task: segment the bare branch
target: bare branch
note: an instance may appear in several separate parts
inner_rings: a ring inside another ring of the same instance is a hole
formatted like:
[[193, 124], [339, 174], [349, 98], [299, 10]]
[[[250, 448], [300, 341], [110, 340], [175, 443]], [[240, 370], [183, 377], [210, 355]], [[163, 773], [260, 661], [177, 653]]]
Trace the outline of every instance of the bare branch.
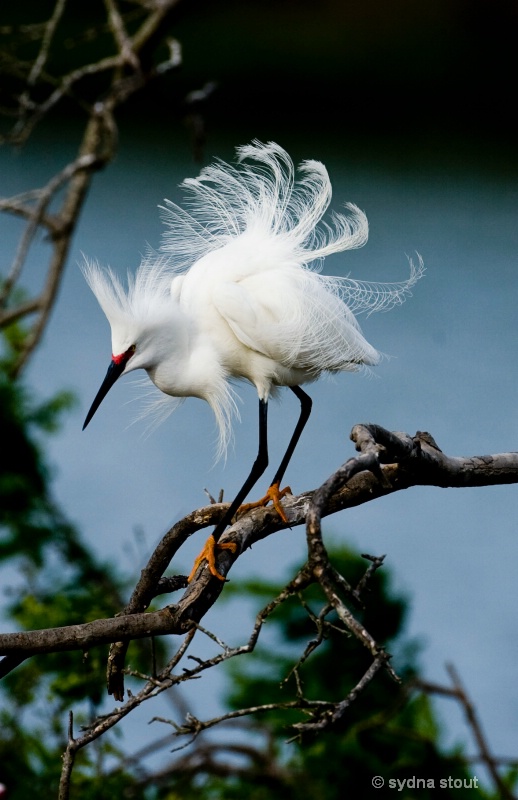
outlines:
[[41, 74], [49, 55], [51, 43], [55, 33], [58, 24], [63, 14], [67, 0], [57, 0], [51, 17], [45, 27], [45, 32], [42, 41], [40, 51], [31, 69], [27, 82], [28, 86], [33, 87], [36, 83]]
[[[318, 490], [285, 500], [288, 523], [281, 522], [275, 511], [269, 508], [256, 509], [240, 518], [224, 535], [238, 545], [236, 553], [225, 550], [218, 557], [218, 570], [226, 575], [233, 563], [251, 544], [286, 527], [306, 523], [308, 562], [278, 596], [268, 603], [257, 616], [247, 644], [232, 648], [198, 624], [225, 586], [203, 566], [177, 603], [154, 612], [145, 612], [151, 600], [165, 589], [163, 574], [179, 548], [192, 533], [217, 521], [225, 511], [227, 504], [212, 504], [194, 512], [171, 528], [156, 548], [142, 573], [129, 602], [122, 614], [114, 618], [61, 628], [0, 635], [0, 652], [6, 656], [0, 664], [0, 675], [6, 674], [25, 658], [35, 654], [75, 649], [85, 650], [97, 644], [113, 642], [108, 668], [109, 688], [117, 700], [124, 701], [123, 674], [130, 674], [145, 680], [145, 687], [136, 695], [130, 695], [124, 704], [90, 726], [80, 738], [69, 737], [62, 775], [62, 799], [66, 800], [75, 753], [110, 728], [144, 700], [181, 682], [197, 678], [202, 672], [229, 659], [251, 652], [255, 648], [264, 622], [277, 606], [314, 583], [319, 583], [327, 600], [318, 615], [308, 611], [317, 631], [291, 672], [297, 682], [297, 698], [290, 703], [266, 704], [236, 711], [203, 721], [187, 713], [182, 723], [172, 723], [176, 735], [197, 738], [201, 732], [221, 722], [277, 709], [299, 709], [311, 717], [294, 725], [298, 737], [312, 735], [338, 723], [382, 668], [398, 681], [389, 663], [390, 656], [348, 609], [342, 597], [349, 597], [356, 605], [361, 604], [361, 593], [384, 559], [370, 556], [370, 565], [354, 591], [330, 563], [322, 538], [321, 520], [324, 516], [413, 485], [476, 486], [518, 482], [518, 454], [510, 453], [482, 457], [452, 458], [444, 455], [429, 435], [420, 433], [413, 437], [391, 433], [377, 426], [355, 426], [352, 434], [361, 454], [342, 465]], [[326, 618], [331, 607], [337, 613], [340, 630], [351, 632], [372, 656], [371, 663], [343, 699], [333, 702], [325, 702], [304, 697], [298, 673], [299, 666], [323, 640], [331, 625]], [[166, 634], [184, 635], [184, 642], [166, 669], [151, 677], [124, 668], [127, 645], [133, 639]], [[211, 638], [219, 648], [218, 654], [204, 660], [190, 654], [192, 666], [175, 675], [171, 671], [183, 655], [197, 630]], [[481, 757], [492, 770], [494, 781], [498, 781], [497, 762], [490, 756], [477, 720], [458, 679], [453, 674], [454, 688], [449, 692], [463, 701], [471, 727], [476, 731]], [[185, 576], [173, 576], [170, 585], [174, 588], [185, 587]], [[499, 782], [502, 797], [512, 797]]]
[[[296, 738], [314, 735], [338, 723], [382, 668], [398, 681], [390, 665], [390, 656], [346, 606], [345, 597], [361, 606], [362, 594], [376, 570], [383, 564], [383, 557], [366, 556], [371, 563], [354, 590], [330, 561], [322, 538], [321, 519], [327, 515], [414, 485], [457, 486], [476, 486], [518, 482], [518, 453], [460, 458], [444, 456], [430, 436], [419, 432], [414, 438], [402, 433], [391, 433], [376, 425], [356, 426], [351, 435], [361, 453], [344, 464], [318, 490], [285, 500], [288, 523], [283, 523], [271, 508], [256, 509], [237, 520], [224, 536], [238, 545], [236, 553], [225, 550], [218, 557], [218, 570], [227, 575], [233, 563], [251, 544], [288, 526], [306, 523], [308, 561], [284, 589], [259, 612], [247, 643], [232, 648], [199, 623], [225, 586], [202, 565], [194, 581], [185, 587], [185, 576], [162, 577], [174, 555], [192, 533], [219, 520], [228, 504], [212, 504], [193, 512], [170, 529], [152, 554], [125, 609], [118, 617], [60, 628], [0, 635], [0, 652], [6, 656], [0, 664], [0, 676], [31, 655], [75, 649], [83, 650], [107, 642], [113, 642], [108, 669], [109, 688], [122, 705], [90, 725], [80, 737], [74, 739], [71, 727], [63, 765], [61, 799], [68, 799], [70, 777], [76, 752], [118, 723], [124, 716], [147, 699], [179, 683], [197, 678], [201, 673], [225, 661], [254, 651], [265, 620], [280, 604], [318, 582], [326, 600], [317, 614], [302, 602], [317, 631], [289, 673], [296, 681], [296, 699], [287, 703], [268, 703], [238, 710], [203, 721], [185, 711], [181, 722], [168, 721], [177, 735], [197, 739], [201, 732], [218, 724], [273, 710], [299, 710], [310, 718], [295, 723]], [[301, 664], [323, 642], [328, 632], [335, 629], [353, 634], [373, 659], [344, 698], [331, 702], [305, 697], [298, 671]], [[123, 666], [128, 643], [133, 639], [169, 634], [184, 636], [183, 643], [166, 668], [150, 676]], [[440, 690], [461, 701], [479, 747], [480, 758], [486, 763], [502, 797], [512, 797], [497, 774], [497, 760], [492, 757], [473, 708], [457, 675], [450, 670], [454, 688]], [[190, 666], [173, 675], [173, 670], [186, 653], [196, 631], [210, 637], [219, 651], [206, 660], [189, 653]], [[186, 588], [178, 603], [153, 612], [145, 612], [153, 598], [168, 588]], [[146, 681], [142, 690], [124, 701], [124, 673]], [[331, 608], [337, 614], [338, 624], [327, 620]]]
[[176, 735], [188, 735], [196, 737], [203, 731], [216, 726], [224, 722], [271, 711], [282, 710], [294, 710], [313, 711], [317, 710], [321, 713], [335, 707], [333, 703], [327, 701], [300, 699], [293, 701], [262, 704], [241, 709], [223, 714], [205, 721], [201, 721], [189, 714], [182, 726], [171, 720], [160, 717], [154, 717], [151, 721], [157, 721], [171, 725]]
[[377, 570], [382, 567], [385, 557], [385, 555], [377, 557], [362, 553], [361, 557], [373, 562], [371, 564], [358, 583], [354, 591], [355, 596], [360, 596]]
[[136, 72], [140, 72], [140, 64], [136, 54], [133, 49], [131, 40], [127, 33], [122, 17], [114, 0], [105, 0], [105, 5], [107, 9], [110, 27], [117, 43], [119, 52], [124, 62], [131, 66]]
[[[94, 33], [96, 37], [104, 27], [109, 30], [116, 45], [116, 53], [101, 55], [96, 62], [82, 64], [68, 73], [57, 77], [45, 73], [46, 65], [52, 62], [52, 49], [57, 47], [57, 33], [67, 0], [57, 0], [51, 18], [32, 32], [40, 38], [39, 52], [28, 73], [26, 65], [20, 61], [19, 66], [20, 77], [25, 74], [25, 87], [18, 97], [17, 121], [6, 140], [21, 145], [28, 139], [38, 122], [66, 97], [73, 98], [86, 115], [85, 131], [76, 159], [66, 166], [41, 189], [16, 197], [0, 200], [0, 210], [22, 217], [27, 221], [11, 266], [0, 286], [0, 327], [33, 317], [17, 360], [12, 369], [12, 377], [17, 378], [41, 340], [59, 290], [73, 235], [93, 174], [111, 161], [115, 155], [117, 139], [115, 117], [115, 110], [134, 93], [159, 75], [178, 66], [181, 60], [178, 43], [167, 40], [170, 56], [161, 64], [155, 65], [151, 57], [159, 44], [165, 41], [169, 17], [180, 0], [152, 0], [141, 5], [142, 22], [133, 36], [129, 36], [117, 0], [105, 0], [106, 24]], [[43, 289], [38, 296], [18, 302], [14, 295], [35, 236], [42, 228], [48, 233], [51, 250]], [[100, 75], [107, 75], [108, 89], [103, 84], [102, 97], [92, 102], [83, 89], [85, 79]], [[64, 189], [64, 197], [57, 211], [50, 216], [48, 209], [60, 189]]]
[[181, 645], [165, 667], [159, 674], [156, 680], [149, 681], [138, 694], [130, 696], [126, 703], [121, 707], [116, 708], [110, 713], [95, 720], [81, 737], [74, 739], [71, 731], [72, 717], [70, 719], [68, 743], [63, 759], [63, 765], [59, 789], [59, 800], [68, 800], [70, 791], [70, 781], [76, 753], [81, 749], [104, 734], [148, 698], [156, 696], [178, 682], [178, 678], [170, 674], [183, 657], [191, 642], [195, 632], [193, 629], [185, 637]]
[[452, 683], [451, 687], [418, 680], [414, 682], [413, 686], [429, 694], [436, 694], [450, 697], [458, 701], [464, 712], [467, 724], [472, 733], [478, 748], [478, 754], [474, 760], [485, 764], [500, 796], [505, 800], [516, 800], [516, 796], [512, 793], [502, 780], [497, 769], [499, 760], [492, 755], [474, 705], [461, 681], [459, 674], [453, 665], [447, 664], [446, 668]]
[[302, 723], [296, 723], [292, 726], [298, 731], [299, 735], [310, 733], [315, 734], [334, 724], [339, 721], [346, 711], [373, 679], [379, 670], [384, 667], [389, 656], [382, 651], [375, 658], [360, 680], [343, 701], [333, 705], [332, 709], [319, 714], [317, 718], [311, 721]]
[[[284, 499], [288, 523], [283, 523], [271, 507], [255, 509], [238, 520], [226, 531], [224, 539], [238, 544], [237, 552], [223, 551], [218, 555], [218, 571], [227, 574], [233, 562], [254, 543], [287, 527], [294, 527], [307, 521], [307, 534], [311, 553], [310, 568], [301, 572], [287, 589], [290, 594], [296, 592], [315, 579], [321, 581], [331, 603], [362, 639], [363, 635], [349, 617], [335, 590], [343, 588], [341, 578], [329, 570], [321, 537], [320, 518], [415, 485], [454, 486], [460, 487], [518, 483], [518, 453], [456, 458], [446, 456], [419, 434], [412, 438], [405, 434], [391, 434], [378, 426], [356, 426], [352, 433], [376, 431], [379, 441], [392, 442], [394, 452], [385, 451], [384, 459], [394, 458], [394, 462], [380, 465], [383, 478], [378, 477], [380, 470], [370, 454], [351, 459], [336, 471], [319, 490]], [[174, 555], [190, 535], [201, 528], [215, 524], [227, 508], [227, 504], [212, 504], [193, 512], [171, 528], [158, 545], [144, 569], [128, 604], [119, 617], [59, 629], [0, 635], [0, 653], [21, 656], [67, 649], [84, 649], [105, 642], [124, 642], [149, 635], [182, 634], [194, 622], [199, 622], [217, 599], [224, 584], [212, 578], [205, 566], [201, 566], [196, 577], [177, 604], [153, 613], [143, 613], [158, 592], [159, 582]], [[367, 637], [363, 641], [375, 658], [378, 654], [377, 645]], [[374, 473], [366, 470], [366, 464], [374, 467]]]

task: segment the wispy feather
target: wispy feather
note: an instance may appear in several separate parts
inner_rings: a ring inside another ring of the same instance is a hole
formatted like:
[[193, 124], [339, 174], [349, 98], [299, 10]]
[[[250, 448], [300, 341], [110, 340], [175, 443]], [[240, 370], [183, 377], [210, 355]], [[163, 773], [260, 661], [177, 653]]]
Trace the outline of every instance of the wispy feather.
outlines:
[[[118, 360], [125, 358], [124, 372], [143, 367], [163, 393], [182, 399], [189, 394], [204, 398], [214, 410], [219, 432], [218, 454], [224, 453], [230, 436], [232, 418], [237, 414], [233, 391], [229, 387], [229, 380], [241, 377], [255, 384], [260, 398], [266, 400], [278, 385], [292, 386], [316, 379], [322, 372], [353, 371], [379, 362], [380, 354], [364, 337], [354, 314], [385, 311], [404, 302], [424, 271], [422, 259], [409, 260], [410, 274], [406, 281], [392, 283], [366, 282], [355, 278], [321, 275], [324, 257], [363, 246], [368, 238], [368, 221], [363, 211], [350, 202], [339, 212], [329, 212], [333, 189], [325, 166], [316, 160], [303, 161], [297, 172], [289, 155], [278, 144], [255, 142], [237, 149], [237, 163], [232, 165], [219, 161], [203, 169], [198, 177], [186, 179], [181, 185], [186, 194], [184, 208], [168, 200], [160, 207], [165, 227], [160, 251], [148, 250], [135, 274], [128, 275], [126, 287], [111, 270], [104, 270], [91, 261], [84, 265], [85, 276], [111, 324], [113, 353]], [[159, 418], [176, 405], [159, 403]]]

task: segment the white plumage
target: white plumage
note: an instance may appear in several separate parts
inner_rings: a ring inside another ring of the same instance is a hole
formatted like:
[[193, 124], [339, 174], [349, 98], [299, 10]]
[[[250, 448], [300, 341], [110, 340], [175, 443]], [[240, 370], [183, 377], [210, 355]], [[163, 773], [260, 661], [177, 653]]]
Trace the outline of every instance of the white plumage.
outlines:
[[[325, 166], [315, 161], [303, 161], [298, 182], [289, 155], [275, 143], [255, 143], [238, 149], [237, 167], [219, 162], [202, 170], [198, 179], [186, 179], [182, 185], [190, 193], [186, 210], [167, 200], [163, 210], [166, 232], [160, 253], [149, 252], [125, 289], [116, 276], [92, 263], [84, 267], [85, 276], [110, 323], [112, 335], [112, 362], [82, 426], [86, 427], [103, 399], [119, 376], [142, 367], [163, 394], [178, 399], [193, 395], [209, 402], [219, 427], [219, 454], [226, 450], [235, 404], [229, 381], [242, 378], [255, 385], [259, 399], [259, 451], [249, 475], [208, 540], [191, 573], [190, 580], [206, 557], [212, 574], [224, 581], [216, 566], [215, 547], [225, 529], [268, 464], [267, 425], [268, 399], [278, 386], [288, 386], [300, 400], [300, 416], [269, 490], [259, 505], [271, 500], [283, 522], [288, 521], [280, 500], [289, 490], [279, 486], [311, 411], [311, 399], [299, 386], [314, 380], [323, 372], [349, 371], [378, 363], [380, 355], [364, 338], [353, 312], [383, 310], [402, 302], [423, 272], [421, 258], [405, 283], [371, 285], [351, 278], [324, 277], [317, 271], [325, 256], [364, 245], [369, 230], [364, 212], [348, 203], [347, 214], [335, 213], [322, 221], [331, 201], [331, 186]], [[218, 547], [236, 551], [235, 543], [222, 543]]]
[[322, 261], [327, 255], [362, 246], [368, 238], [368, 222], [362, 210], [348, 203], [346, 213], [333, 213], [323, 221], [331, 199], [331, 185], [326, 168], [318, 161], [303, 161], [297, 181], [290, 156], [276, 143], [255, 143], [237, 149], [238, 164], [233, 166], [219, 162], [203, 169], [198, 178], [185, 180], [182, 185], [189, 195], [185, 209], [167, 200], [162, 212], [166, 228], [160, 253], [149, 252], [134, 276], [129, 276], [127, 290], [113, 273], [90, 262], [83, 270], [111, 326], [113, 359], [110, 371], [87, 417], [85, 427], [117, 376], [142, 367], [161, 391], [176, 398], [195, 396], [206, 400], [214, 410], [219, 430], [219, 453], [225, 452], [235, 406], [229, 379], [246, 379], [256, 386], [259, 398], [265, 403], [278, 386], [296, 386], [315, 380], [323, 372], [349, 371], [379, 362], [379, 353], [365, 340], [353, 312], [385, 310], [403, 301], [424, 271], [420, 257], [416, 268], [411, 261], [408, 281], [390, 284], [374, 284], [318, 274]]

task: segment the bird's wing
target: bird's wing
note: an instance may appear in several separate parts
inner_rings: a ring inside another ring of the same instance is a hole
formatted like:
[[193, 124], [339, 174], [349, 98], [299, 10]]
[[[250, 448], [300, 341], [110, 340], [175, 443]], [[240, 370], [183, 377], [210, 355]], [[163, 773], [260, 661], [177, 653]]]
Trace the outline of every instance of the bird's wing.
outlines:
[[263, 306], [258, 298], [253, 296], [249, 291], [240, 284], [232, 282], [223, 282], [215, 288], [213, 295], [213, 302], [218, 311], [225, 320], [239, 341], [247, 347], [264, 355], [271, 357], [264, 332], [267, 319], [272, 317], [271, 310]]
[[178, 301], [180, 299], [183, 283], [184, 283], [185, 275], [176, 275], [171, 282], [170, 290], [172, 298]]
[[310, 370], [316, 373], [325, 370], [355, 370], [359, 364], [377, 364], [380, 355], [365, 339], [352, 312], [322, 277], [310, 271], [297, 268], [285, 268], [247, 277], [241, 281], [222, 282], [214, 287], [212, 298], [214, 304], [239, 341], [247, 347], [276, 361], [284, 366]]

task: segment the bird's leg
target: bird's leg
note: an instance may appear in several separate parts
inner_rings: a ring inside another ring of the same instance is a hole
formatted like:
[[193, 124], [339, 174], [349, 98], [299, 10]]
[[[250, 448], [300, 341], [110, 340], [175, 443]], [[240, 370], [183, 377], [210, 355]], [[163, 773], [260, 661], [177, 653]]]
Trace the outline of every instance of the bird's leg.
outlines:
[[290, 486], [280, 490], [280, 484], [302, 433], [311, 413], [312, 405], [312, 401], [309, 395], [298, 386], [289, 387], [299, 399], [301, 406], [299, 418], [296, 426], [280, 465], [267, 492], [260, 500], [240, 506], [239, 513], [243, 513], [251, 509], [264, 506], [271, 501], [276, 511], [284, 522], [288, 521], [284, 510], [280, 501], [286, 494], [291, 494]]
[[206, 542], [202, 551], [196, 559], [192, 570], [188, 578], [189, 583], [192, 580], [201, 562], [206, 558], [211, 574], [221, 580], [226, 580], [217, 570], [216, 566], [215, 549], [229, 549], [234, 553], [237, 546], [233, 543], [219, 543], [219, 539], [239, 508], [242, 502], [266, 469], [268, 465], [267, 420], [267, 401], [259, 399], [259, 441], [258, 454], [248, 477], [221, 520], [216, 526], [212, 534]]

